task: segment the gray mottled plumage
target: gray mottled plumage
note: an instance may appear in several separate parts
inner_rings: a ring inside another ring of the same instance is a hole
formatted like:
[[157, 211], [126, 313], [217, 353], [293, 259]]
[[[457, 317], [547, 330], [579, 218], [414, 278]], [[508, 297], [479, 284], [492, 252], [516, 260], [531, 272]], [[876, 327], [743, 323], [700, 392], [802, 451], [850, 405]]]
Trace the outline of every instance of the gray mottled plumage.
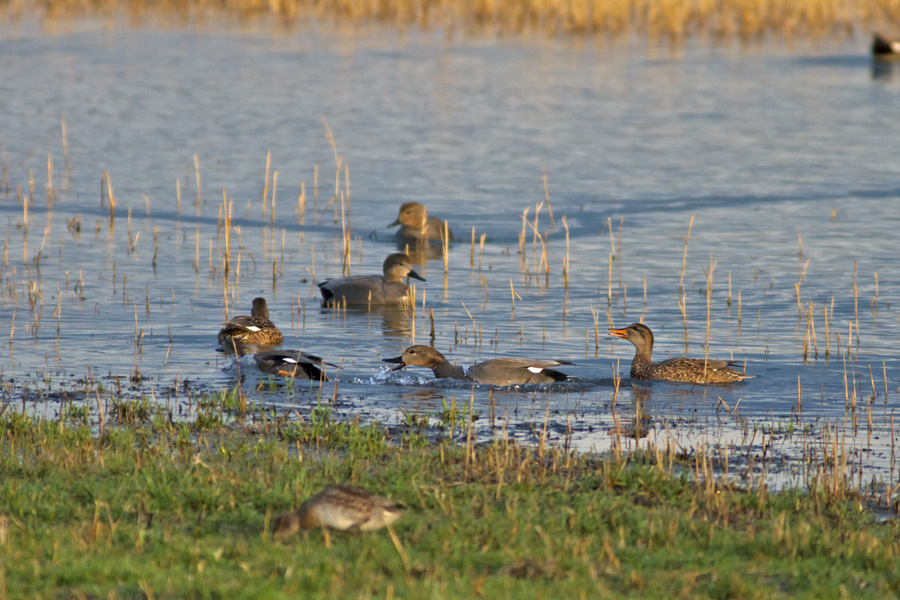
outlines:
[[465, 368], [459, 365], [453, 365], [438, 351], [428, 346], [416, 345], [406, 349], [400, 357], [384, 359], [384, 362], [399, 363], [395, 370], [408, 366], [419, 366], [431, 368], [436, 378], [452, 378], [499, 386], [535, 383], [549, 383], [567, 380], [567, 375], [551, 368], [561, 365], [571, 365], [571, 362], [543, 359], [497, 358], [481, 362]]
[[395, 253], [388, 256], [383, 263], [383, 275], [370, 275], [341, 277], [327, 280], [318, 284], [323, 298], [323, 304], [331, 306], [340, 306], [344, 304], [355, 306], [395, 305], [407, 305], [411, 300], [408, 285], [401, 280], [406, 277], [426, 281], [412, 269], [409, 257], [403, 253]]

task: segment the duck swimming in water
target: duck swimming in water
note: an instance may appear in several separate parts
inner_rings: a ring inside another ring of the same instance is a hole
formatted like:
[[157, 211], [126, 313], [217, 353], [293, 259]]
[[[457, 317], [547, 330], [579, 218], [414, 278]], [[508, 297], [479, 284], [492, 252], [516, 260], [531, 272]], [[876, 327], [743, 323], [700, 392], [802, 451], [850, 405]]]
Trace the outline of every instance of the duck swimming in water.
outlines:
[[636, 348], [630, 371], [631, 378], [646, 380], [651, 379], [702, 384], [713, 384], [732, 383], [751, 377], [728, 367], [735, 363], [727, 361], [696, 359], [681, 357], [673, 357], [658, 363], [652, 362], [651, 356], [654, 340], [651, 330], [643, 324], [635, 323], [621, 329], [609, 328], [609, 334], [630, 341]]
[[273, 350], [254, 354], [254, 359], [260, 371], [271, 374], [290, 378], [328, 381], [324, 369], [326, 365], [336, 367], [316, 356], [295, 350]]
[[[418, 202], [405, 202], [400, 208], [397, 219], [387, 227], [400, 226], [395, 237], [400, 241], [442, 240], [445, 222], [437, 217], [428, 217], [426, 207]], [[449, 241], [455, 240], [448, 226]]]
[[896, 57], [900, 57], [900, 41], [888, 38], [877, 33], [874, 33], [872, 46], [871, 48], [873, 55], [884, 58], [895, 56]]
[[428, 346], [416, 345], [406, 349], [400, 357], [383, 359], [384, 362], [399, 364], [392, 370], [398, 370], [406, 366], [419, 366], [431, 368], [436, 378], [450, 378], [500, 386], [535, 383], [549, 383], [567, 380], [567, 375], [551, 368], [556, 366], [574, 364], [566, 361], [512, 358], [495, 358], [466, 367], [451, 364], [440, 352]]
[[340, 306], [344, 304], [355, 306], [394, 305], [407, 305], [411, 301], [409, 285], [403, 282], [403, 278], [408, 277], [426, 281], [412, 269], [409, 257], [403, 253], [395, 253], [388, 256], [383, 263], [383, 275], [346, 276], [327, 280], [317, 284], [321, 292], [323, 305]]
[[243, 315], [235, 316], [218, 332], [218, 341], [225, 352], [234, 352], [236, 347], [241, 355], [240, 347], [245, 345], [258, 346], [275, 346], [283, 343], [283, 335], [270, 320], [265, 298], [260, 297], [253, 300], [250, 316]]

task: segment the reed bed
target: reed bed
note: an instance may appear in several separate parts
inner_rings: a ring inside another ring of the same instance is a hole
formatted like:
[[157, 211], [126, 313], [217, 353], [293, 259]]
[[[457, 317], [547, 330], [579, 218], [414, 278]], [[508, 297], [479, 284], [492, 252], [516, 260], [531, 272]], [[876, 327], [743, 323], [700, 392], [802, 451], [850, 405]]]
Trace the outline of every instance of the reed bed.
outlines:
[[742, 0], [579, 0], [534, 0], [486, 2], [479, 0], [386, 0], [375, 3], [364, 0], [277, 0], [165, 0], [158, 2], [143, 0], [104, 0], [88, 3], [78, 0], [8, 2], [0, 8], [0, 16], [15, 20], [33, 13], [48, 20], [122, 13], [132, 22], [145, 19], [171, 24], [208, 25], [211, 18], [220, 17], [248, 22], [275, 16], [282, 27], [311, 19], [350, 22], [376, 20], [405, 26], [460, 28], [472, 31], [571, 33], [597, 33], [620, 35], [630, 32], [673, 38], [701, 35], [721, 37], [758, 38], [766, 35], [819, 37], [844, 35], [856, 28], [900, 24], [900, 15], [895, 0], [805, 0], [777, 3]]

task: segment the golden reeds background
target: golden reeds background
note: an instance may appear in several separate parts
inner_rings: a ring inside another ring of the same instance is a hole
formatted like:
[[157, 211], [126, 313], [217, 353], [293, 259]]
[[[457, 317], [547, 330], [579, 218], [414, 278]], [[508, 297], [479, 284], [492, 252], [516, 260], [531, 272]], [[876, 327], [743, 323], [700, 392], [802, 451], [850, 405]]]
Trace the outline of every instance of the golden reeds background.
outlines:
[[552, 33], [602, 33], [616, 35], [630, 32], [675, 38], [694, 35], [752, 38], [768, 35], [813, 37], [848, 34], [858, 29], [900, 27], [900, 0], [633, 0], [158, 0], [0, 0], [0, 19], [7, 21], [30, 17], [50, 19], [124, 15], [134, 24], [145, 18], [169, 25], [202, 25], [207, 17], [235, 18], [241, 21], [274, 17], [288, 25], [310, 19], [341, 21], [378, 20], [408, 26], [459, 28], [507, 33], [533, 31]]

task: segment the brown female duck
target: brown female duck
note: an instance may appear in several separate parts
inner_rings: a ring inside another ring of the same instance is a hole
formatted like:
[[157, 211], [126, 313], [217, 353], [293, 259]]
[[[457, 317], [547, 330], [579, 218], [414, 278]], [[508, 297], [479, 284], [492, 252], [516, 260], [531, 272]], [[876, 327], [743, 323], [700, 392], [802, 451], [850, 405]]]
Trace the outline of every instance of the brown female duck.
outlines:
[[283, 335], [270, 320], [265, 298], [258, 297], [253, 300], [250, 316], [243, 315], [235, 316], [218, 332], [218, 341], [225, 352], [232, 352], [237, 348], [243, 345], [268, 346], [276, 346], [283, 342]]
[[401, 516], [404, 506], [374, 494], [362, 487], [340, 484], [330, 484], [321, 491], [308, 499], [295, 511], [276, 518], [273, 525], [273, 532], [275, 540], [290, 536], [301, 530], [324, 527], [342, 530], [368, 531], [378, 529], [391, 524]]
[[[418, 202], [405, 202], [400, 208], [397, 219], [387, 227], [400, 226], [396, 234], [396, 238], [401, 241], [442, 240], [445, 225], [444, 221], [436, 217], [428, 217], [426, 207]], [[455, 240], [448, 226], [449, 241]]]
[[727, 361], [695, 359], [683, 357], [674, 357], [658, 363], [652, 362], [651, 356], [654, 340], [651, 330], [643, 324], [635, 323], [621, 329], [610, 328], [609, 334], [630, 341], [636, 348], [630, 372], [632, 379], [652, 379], [703, 384], [719, 384], [736, 382], [750, 377], [729, 367], [734, 363]]

